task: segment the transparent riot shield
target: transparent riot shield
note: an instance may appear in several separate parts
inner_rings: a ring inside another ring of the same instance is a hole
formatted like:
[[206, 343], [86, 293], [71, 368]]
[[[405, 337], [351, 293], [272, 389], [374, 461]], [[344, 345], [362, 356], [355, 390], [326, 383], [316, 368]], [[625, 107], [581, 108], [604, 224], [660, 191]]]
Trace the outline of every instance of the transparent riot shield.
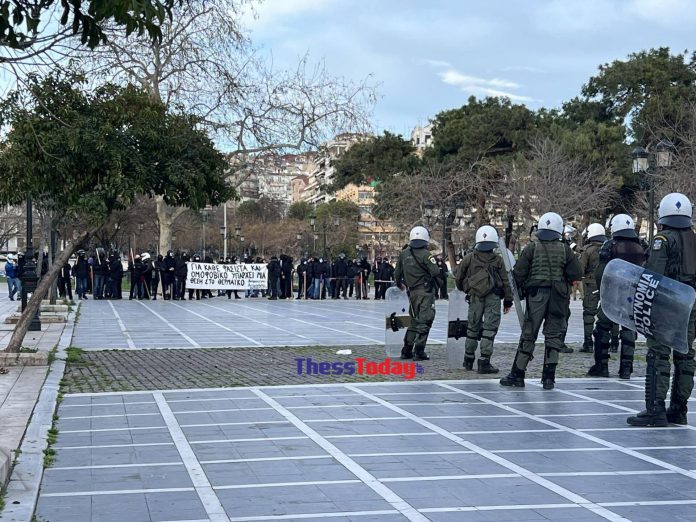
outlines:
[[387, 289], [385, 296], [385, 344], [386, 356], [391, 358], [400, 357], [406, 330], [410, 324], [409, 305], [409, 299], [406, 291], [395, 286]]
[[447, 364], [448, 368], [453, 369], [462, 369], [465, 355], [465, 345], [468, 322], [468, 304], [466, 301], [466, 294], [458, 289], [455, 289], [449, 292], [448, 307], [448, 321], [446, 350]]
[[603, 274], [600, 290], [601, 306], [603, 311], [609, 319], [677, 351], [684, 354], [688, 351], [687, 331], [690, 314], [696, 300], [696, 291], [687, 285], [619, 259], [614, 259], [608, 263]]

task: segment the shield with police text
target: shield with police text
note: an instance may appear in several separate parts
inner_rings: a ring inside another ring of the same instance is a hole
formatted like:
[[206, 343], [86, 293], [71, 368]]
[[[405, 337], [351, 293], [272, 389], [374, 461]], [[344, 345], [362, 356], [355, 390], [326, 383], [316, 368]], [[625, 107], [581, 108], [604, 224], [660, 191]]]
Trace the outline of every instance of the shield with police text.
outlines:
[[462, 369], [465, 353], [465, 346], [468, 321], [468, 304], [466, 301], [466, 293], [457, 289], [455, 289], [449, 292], [448, 299], [448, 322], [446, 352], [447, 362], [448, 369]]
[[406, 330], [410, 324], [409, 305], [409, 299], [406, 291], [394, 286], [387, 289], [385, 296], [385, 348], [387, 357], [399, 357], [404, 344], [403, 342]]
[[603, 311], [609, 319], [650, 339], [667, 346], [680, 353], [686, 353], [689, 349], [687, 338], [689, 317], [696, 301], [696, 291], [689, 286], [679, 282], [620, 259], [614, 259], [608, 263], [603, 274], [600, 290], [601, 306]]

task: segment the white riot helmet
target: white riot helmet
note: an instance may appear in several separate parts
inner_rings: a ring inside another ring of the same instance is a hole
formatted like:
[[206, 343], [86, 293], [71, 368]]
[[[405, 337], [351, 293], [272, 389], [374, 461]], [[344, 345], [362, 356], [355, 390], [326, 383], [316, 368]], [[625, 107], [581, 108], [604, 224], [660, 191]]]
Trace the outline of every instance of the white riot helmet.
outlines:
[[658, 224], [665, 225], [675, 228], [690, 228], [692, 225], [692, 205], [689, 199], [684, 195], [680, 193], [671, 193], [664, 197], [660, 203], [658, 213]]
[[601, 224], [597, 223], [592, 223], [587, 227], [586, 232], [587, 237], [589, 241], [595, 241], [602, 242], [606, 241], [606, 233], [605, 229]]
[[410, 246], [416, 248], [421, 248], [425, 247], [429, 244], [430, 238], [428, 230], [422, 226], [416, 226], [411, 229], [409, 237]]
[[150, 260], [151, 257], [149, 253], [143, 253], [141, 256], [142, 261], [145, 261]]
[[17, 256], [13, 254], [8, 254], [7, 259], [13, 261], [15, 261], [17, 258]]
[[484, 225], [477, 230], [475, 238], [476, 242], [475, 248], [477, 251], [486, 252], [494, 250], [498, 245], [499, 237], [495, 228], [489, 225]]
[[609, 227], [613, 237], [618, 237], [637, 238], [637, 235], [635, 231], [635, 222], [628, 214], [618, 214], [612, 218]]
[[559, 214], [552, 212], [543, 214], [538, 222], [537, 237], [541, 240], [547, 241], [560, 240], [564, 229], [563, 220]]
[[563, 230], [564, 235], [567, 239], [571, 239], [575, 237], [577, 234], [577, 229], [571, 225], [567, 224], [564, 227], [564, 232]]

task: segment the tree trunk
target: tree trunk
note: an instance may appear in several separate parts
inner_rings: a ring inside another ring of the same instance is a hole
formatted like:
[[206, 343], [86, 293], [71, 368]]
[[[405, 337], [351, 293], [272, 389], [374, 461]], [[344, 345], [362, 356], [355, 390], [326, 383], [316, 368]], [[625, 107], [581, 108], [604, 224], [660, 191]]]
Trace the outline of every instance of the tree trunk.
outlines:
[[[13, 333], [8, 345], [5, 351], [11, 353], [18, 353], [21, 348], [23, 340], [27, 332], [33, 316], [39, 309], [43, 298], [58, 275], [60, 270], [69, 259], [73, 252], [76, 245], [81, 243], [90, 237], [97, 229], [93, 229], [84, 233], [72, 242], [68, 242], [65, 249], [57, 256], [54, 264], [45, 276], [41, 279], [31, 297], [28, 301], [25, 309], [22, 313]], [[40, 264], [38, 268], [40, 272]]]
[[159, 223], [159, 254], [166, 256], [166, 252], [172, 249], [172, 225], [180, 215], [184, 213], [187, 209], [183, 207], [172, 207], [166, 204], [161, 196], [156, 196], [156, 211]]

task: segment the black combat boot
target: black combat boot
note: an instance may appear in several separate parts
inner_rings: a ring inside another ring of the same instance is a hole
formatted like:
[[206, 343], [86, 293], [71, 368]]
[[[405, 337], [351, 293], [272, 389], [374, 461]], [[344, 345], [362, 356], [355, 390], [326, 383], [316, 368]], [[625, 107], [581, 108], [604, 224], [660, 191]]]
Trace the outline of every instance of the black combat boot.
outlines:
[[430, 357], [426, 354], [425, 350], [425, 346], [416, 346], [415, 349], [415, 354], [413, 360], [418, 361], [430, 360]]
[[623, 359], [620, 361], [619, 374], [619, 378], [625, 380], [630, 380], [631, 375], [633, 370], [632, 358], [630, 359]]
[[555, 384], [555, 376], [556, 364], [545, 364], [542, 371], [542, 385], [544, 390], [550, 390], [554, 388]]
[[666, 415], [668, 422], [680, 425], [687, 425], [687, 400], [682, 397], [677, 390], [677, 386], [681, 373], [679, 369], [675, 368], [675, 373], [672, 381], [672, 385], [670, 395], [670, 405], [666, 412]]
[[574, 353], [574, 349], [569, 347], [564, 343], [560, 349], [559, 350], [560, 353]]
[[608, 365], [609, 357], [609, 344], [601, 341], [598, 337], [598, 335], [595, 331], [594, 350], [594, 357], [595, 363], [588, 371], [587, 375], [591, 377], [600, 377], [609, 378], [609, 373]]
[[578, 351], [581, 353], [593, 353], [593, 342], [591, 341], [584, 341], [582, 348]]
[[653, 351], [649, 349], [646, 358], [647, 365], [646, 370], [645, 401], [647, 408], [636, 415], [627, 418], [627, 423], [632, 426], [641, 427], [666, 427], [668, 424], [664, 400], [658, 400], [656, 396], [657, 392], [657, 385], [655, 361], [656, 355]]
[[667, 422], [680, 425], [687, 425], [687, 414], [688, 410], [687, 406], [685, 402], [674, 400], [676, 399], [671, 399], [669, 408], [667, 409], [666, 414]]
[[490, 359], [479, 359], [477, 362], [477, 374], [496, 374], [500, 371], [498, 368], [490, 364]]
[[413, 359], [413, 346], [405, 343], [401, 351], [401, 356], [400, 358], [405, 360], [409, 359]]
[[518, 387], [522, 388], [526, 386], [524, 381], [525, 375], [525, 371], [519, 370], [514, 363], [510, 372], [507, 376], [500, 379], [500, 385], [508, 387]]
[[475, 356], [473, 356], [465, 355], [463, 367], [465, 368], [465, 370], [469, 371], [473, 370], [473, 366], [475, 358]]
[[668, 424], [664, 401], [655, 401], [655, 403], [645, 410], [642, 411], [636, 415], [628, 418], [626, 422], [630, 425], [638, 427], [666, 427]]

